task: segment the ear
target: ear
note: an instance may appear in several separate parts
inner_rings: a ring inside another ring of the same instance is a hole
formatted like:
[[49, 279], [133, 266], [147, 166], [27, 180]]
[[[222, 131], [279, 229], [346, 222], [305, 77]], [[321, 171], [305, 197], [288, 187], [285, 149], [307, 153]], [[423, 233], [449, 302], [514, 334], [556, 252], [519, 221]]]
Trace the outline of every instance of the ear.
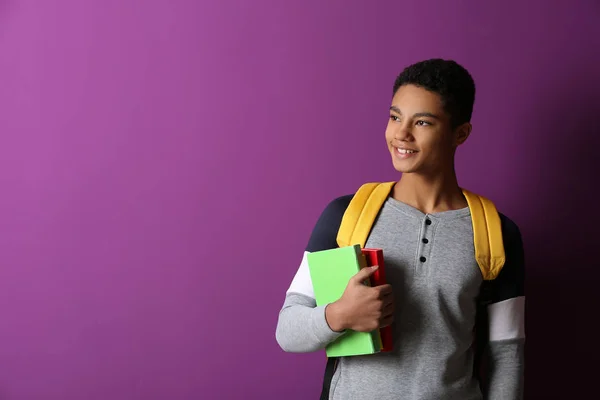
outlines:
[[463, 124], [456, 128], [454, 137], [455, 145], [458, 146], [462, 144], [466, 141], [470, 134], [472, 129], [472, 125], [468, 122]]

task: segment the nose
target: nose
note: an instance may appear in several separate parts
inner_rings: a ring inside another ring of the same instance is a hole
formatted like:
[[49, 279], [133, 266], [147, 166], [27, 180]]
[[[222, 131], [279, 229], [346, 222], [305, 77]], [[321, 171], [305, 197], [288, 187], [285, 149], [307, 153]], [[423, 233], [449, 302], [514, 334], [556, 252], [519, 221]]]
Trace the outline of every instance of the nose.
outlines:
[[410, 127], [411, 126], [407, 124], [403, 124], [397, 128], [394, 133], [394, 138], [399, 141], [408, 141], [412, 140], [412, 133]]

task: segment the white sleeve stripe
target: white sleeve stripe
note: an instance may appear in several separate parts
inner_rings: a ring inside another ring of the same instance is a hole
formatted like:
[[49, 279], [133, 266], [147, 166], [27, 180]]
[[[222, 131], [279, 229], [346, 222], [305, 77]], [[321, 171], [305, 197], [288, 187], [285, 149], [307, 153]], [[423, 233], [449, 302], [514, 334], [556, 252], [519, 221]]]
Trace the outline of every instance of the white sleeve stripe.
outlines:
[[314, 299], [314, 292], [311, 278], [310, 273], [308, 266], [307, 256], [308, 252], [306, 250], [303, 256], [302, 261], [286, 293], [286, 295], [292, 292], [302, 294], [309, 297]]
[[521, 296], [488, 305], [489, 327], [489, 341], [495, 341], [525, 338], [524, 314], [525, 312], [525, 296]]

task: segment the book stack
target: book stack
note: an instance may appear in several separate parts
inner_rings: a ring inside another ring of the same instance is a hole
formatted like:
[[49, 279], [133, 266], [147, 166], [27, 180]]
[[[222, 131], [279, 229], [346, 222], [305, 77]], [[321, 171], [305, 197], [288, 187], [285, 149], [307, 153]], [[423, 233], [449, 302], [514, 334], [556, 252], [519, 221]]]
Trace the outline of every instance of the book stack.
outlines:
[[[371, 286], [386, 284], [385, 269], [382, 249], [362, 248], [358, 245], [348, 246], [310, 253], [307, 256], [310, 273], [317, 305], [325, 305], [337, 301], [342, 295], [350, 279], [363, 268], [374, 265], [380, 266], [371, 276], [367, 284]], [[392, 336], [391, 325], [371, 332], [361, 332], [348, 330], [336, 340], [328, 345], [325, 350], [328, 357], [338, 357], [373, 354], [381, 352], [387, 352], [392, 350]]]

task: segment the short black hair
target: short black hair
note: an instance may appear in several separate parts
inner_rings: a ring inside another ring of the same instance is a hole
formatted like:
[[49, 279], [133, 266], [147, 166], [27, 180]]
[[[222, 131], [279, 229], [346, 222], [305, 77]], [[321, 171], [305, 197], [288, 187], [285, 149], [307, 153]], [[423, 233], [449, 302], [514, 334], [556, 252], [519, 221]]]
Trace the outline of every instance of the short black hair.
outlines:
[[397, 77], [394, 84], [393, 95], [395, 95], [398, 89], [404, 85], [411, 84], [425, 89], [432, 92], [436, 93], [441, 97], [444, 109], [450, 114], [452, 127], [457, 127], [466, 122], [470, 122], [475, 98], [475, 83], [469, 72], [463, 67], [453, 60], [438, 59], [426, 60], [413, 64], [405, 68]]

